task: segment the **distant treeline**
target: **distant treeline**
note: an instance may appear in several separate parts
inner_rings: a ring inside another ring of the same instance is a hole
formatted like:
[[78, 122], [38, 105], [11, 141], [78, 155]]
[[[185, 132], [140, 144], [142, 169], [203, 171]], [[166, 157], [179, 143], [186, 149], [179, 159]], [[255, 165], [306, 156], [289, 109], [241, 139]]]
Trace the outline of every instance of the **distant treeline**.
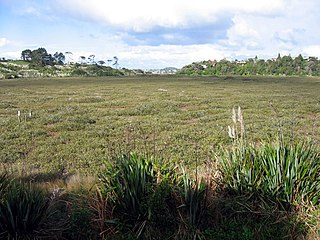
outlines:
[[277, 58], [265, 60], [257, 57], [242, 61], [237, 60], [231, 61], [224, 59], [219, 61], [213, 60], [204, 61], [200, 62], [195, 62], [191, 64], [184, 66], [177, 74], [196, 75], [290, 75], [305, 75], [320, 76], [320, 62], [317, 57], [313, 57], [303, 58], [301, 54], [294, 58], [293, 59], [290, 55], [281, 57], [279, 53]]
[[26, 49], [21, 52], [21, 58], [22, 60], [30, 62], [32, 67], [40, 67], [48, 65], [54, 66], [52, 65], [63, 65], [65, 60], [65, 56], [64, 54], [60, 52], [60, 53], [57, 52], [53, 55], [47, 52], [48, 51], [44, 48], [39, 48], [35, 50]]
[[[95, 59], [95, 55], [91, 54], [89, 57], [80, 56], [79, 61], [75, 61], [72, 57], [72, 52], [67, 52], [64, 54], [68, 55], [68, 61], [66, 61], [66, 56], [61, 52], [57, 52], [53, 54], [49, 53], [46, 49], [42, 47], [34, 50], [26, 49], [21, 52], [21, 60], [7, 60], [4, 58], [0, 59], [0, 79], [26, 78], [43, 77], [57, 77], [82, 76], [86, 77], [109, 76], [124, 76], [141, 74], [139, 71], [126, 69], [127, 68], [119, 68], [118, 59], [116, 56], [106, 62], [102, 60], [96, 61]], [[106, 64], [111, 65], [113, 66], [106, 66]]]
[[89, 55], [88, 57], [84, 56], [80, 56], [78, 60], [73, 59], [73, 53], [71, 52], [65, 52], [65, 55], [61, 52], [57, 52], [53, 54], [51, 54], [44, 48], [42, 47], [34, 50], [26, 49], [21, 52], [21, 59], [26, 62], [27, 62], [33, 67], [39, 67], [59, 65], [64, 65], [66, 62], [66, 56], [67, 54], [69, 61], [68, 59], [67, 63], [74, 63], [94, 65], [98, 65], [103, 66], [107, 63], [108, 65], [112, 64], [114, 67], [118, 68], [119, 66], [118, 62], [119, 60], [117, 56], [115, 56], [111, 59], [106, 60], [107, 62], [100, 60], [99, 61], [95, 60], [95, 55], [93, 54]]

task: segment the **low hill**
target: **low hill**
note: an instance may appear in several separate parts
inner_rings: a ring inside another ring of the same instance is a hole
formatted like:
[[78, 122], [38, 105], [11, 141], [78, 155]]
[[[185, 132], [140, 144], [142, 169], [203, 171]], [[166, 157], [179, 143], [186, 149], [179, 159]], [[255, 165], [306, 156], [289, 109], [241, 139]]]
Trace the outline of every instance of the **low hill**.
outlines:
[[0, 61], [0, 79], [24, 78], [43, 77], [57, 77], [80, 76], [116, 76], [131, 75], [135, 75], [135, 71], [123, 68], [117, 69], [107, 66], [103, 66], [95, 64], [81, 64], [77, 63], [73, 64], [57, 65], [50, 65], [38, 67], [33, 66], [26, 61], [6, 60], [8, 61]]
[[320, 76], [320, 62], [317, 57], [312, 57], [304, 58], [300, 55], [293, 59], [290, 55], [281, 57], [279, 54], [277, 58], [275, 58], [266, 60], [262, 59], [258, 59], [258, 57], [252, 58], [242, 61], [235, 60], [231, 61], [225, 59], [219, 60], [221, 61], [212, 60], [197, 62], [184, 66], [181, 70], [177, 72], [178, 74], [193, 75], [262, 75], [291, 76], [295, 75], [302, 76], [306, 75], [315, 76]]

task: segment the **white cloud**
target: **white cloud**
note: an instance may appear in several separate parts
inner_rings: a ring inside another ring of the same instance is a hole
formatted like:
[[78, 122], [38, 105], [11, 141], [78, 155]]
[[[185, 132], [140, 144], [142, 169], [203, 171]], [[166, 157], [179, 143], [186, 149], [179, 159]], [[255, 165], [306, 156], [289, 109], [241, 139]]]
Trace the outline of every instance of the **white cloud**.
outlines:
[[235, 16], [232, 20], [234, 24], [231, 28], [227, 30], [227, 40], [221, 42], [232, 47], [235, 47], [239, 49], [244, 48], [253, 49], [257, 49], [261, 46], [260, 41], [261, 43], [261, 38], [258, 32], [252, 27], [250, 25], [244, 17], [239, 16]]
[[286, 0], [285, 4], [279, 14], [273, 17], [259, 13], [247, 13], [239, 12], [234, 15], [232, 19], [233, 24], [227, 31], [227, 35], [226, 39], [220, 40], [218, 43], [225, 48], [226, 52], [230, 53], [234, 56], [244, 56], [253, 57], [256, 55], [265, 58], [275, 57], [278, 53], [295, 56], [308, 51], [308, 53], [317, 52], [315, 46], [319, 45], [320, 37], [320, 31], [316, 24], [320, 21], [319, 15], [314, 11], [320, 7], [320, 1], [314, 0], [307, 1], [291, 0]]
[[113, 59], [113, 56], [118, 56], [120, 67], [133, 68], [149, 69], [162, 68], [170, 66], [175, 67], [181, 67], [194, 61], [199, 61], [211, 59], [221, 59], [225, 57], [228, 57], [220, 47], [213, 44], [189, 45], [185, 46], [177, 45], [171, 45], [149, 46], [142, 45], [134, 46], [130, 46], [120, 42], [114, 49], [109, 49], [106, 51], [100, 51], [96, 49], [92, 49], [92, 51], [72, 51], [72, 56], [67, 56], [67, 61], [79, 61], [80, 56], [85, 56], [87, 59], [89, 55], [96, 54], [95, 61], [104, 60], [106, 63], [108, 59]]
[[[80, 0], [56, 0], [44, 1], [12, 0], [12, 8], [16, 9], [17, 3], [23, 3], [16, 11], [20, 10], [31, 17], [46, 24], [46, 34], [40, 34], [44, 31], [42, 26], [37, 32], [37, 23], [33, 26], [32, 31], [40, 33], [30, 35], [21, 28], [19, 34], [10, 35], [15, 29], [10, 29], [0, 35], [10, 39], [10, 45], [6, 38], [0, 38], [1, 51], [7, 53], [28, 48], [46, 47], [49, 52], [62, 51], [73, 51], [75, 61], [82, 55], [87, 57], [92, 54], [96, 54], [96, 60], [104, 60], [118, 56], [121, 67], [136, 68], [153, 68], [171, 66], [181, 67], [194, 61], [199, 61], [207, 59], [235, 58], [240, 59], [257, 56], [265, 58], [276, 57], [278, 53], [295, 56], [301, 53], [305, 55], [320, 56], [320, 29], [317, 25], [320, 21], [320, 16], [317, 11], [320, 7], [320, 0], [222, 0], [134, 0], [92, 0], [88, 1]], [[18, 58], [20, 53], [11, 56]]]
[[186, 46], [174, 45], [147, 46], [126, 47], [119, 54], [120, 63], [123, 62], [133, 67], [138, 66], [145, 69], [155, 68], [159, 67], [160, 68], [171, 66], [176, 67], [181, 67], [194, 61], [199, 61], [211, 59], [221, 59], [227, 57], [223, 51], [219, 46], [208, 44], [204, 44], [200, 45], [190, 45]]
[[8, 44], [9, 44], [10, 41], [6, 38], [0, 38], [0, 47], [2, 47]]
[[7, 59], [20, 59], [21, 55], [21, 51], [14, 51], [10, 52], [6, 52], [0, 53], [0, 56], [1, 58], [4, 57]]
[[303, 49], [303, 54], [305, 54], [307, 56], [313, 56], [320, 57], [320, 45], [310, 45], [312, 46], [308, 46]]
[[32, 6], [28, 6], [28, 7], [20, 9], [19, 12], [19, 13], [24, 15], [25, 14], [31, 15], [38, 16], [38, 17], [42, 15], [36, 8]]
[[222, 1], [218, 0], [164, 0], [160, 1], [140, 0], [133, 1], [129, 0], [119, 0], [115, 1], [95, 0], [88, 1], [76, 0], [55, 0], [55, 6], [57, 10], [63, 9], [69, 14], [75, 17], [85, 19], [89, 19], [106, 24], [136, 31], [147, 31], [157, 26], [170, 28], [173, 27], [186, 27], [195, 24], [210, 22], [214, 21], [220, 16], [229, 12], [257, 13], [266, 14], [271, 14], [280, 10], [283, 5], [283, 0], [263, 0], [259, 1], [253, 0], [226, 0]]

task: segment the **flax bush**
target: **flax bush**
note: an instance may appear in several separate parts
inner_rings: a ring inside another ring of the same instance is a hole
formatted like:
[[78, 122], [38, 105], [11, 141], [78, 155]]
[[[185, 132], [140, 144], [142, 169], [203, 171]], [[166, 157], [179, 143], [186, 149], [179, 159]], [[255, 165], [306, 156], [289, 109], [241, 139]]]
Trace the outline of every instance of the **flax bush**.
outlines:
[[102, 192], [109, 199], [109, 203], [114, 207], [114, 213], [110, 222], [116, 223], [120, 226], [122, 224], [124, 228], [128, 227], [134, 232], [136, 236], [140, 236], [143, 231], [150, 214], [150, 206], [147, 204], [156, 182], [156, 172], [150, 160], [133, 154], [127, 156], [125, 155], [117, 159], [113, 164], [109, 164], [105, 172], [100, 175], [100, 179]]
[[242, 142], [234, 145], [232, 149], [226, 150], [218, 158], [223, 176], [223, 183], [226, 188], [238, 194], [253, 193], [261, 197], [274, 201], [284, 208], [299, 204], [302, 202], [308, 202], [314, 205], [319, 204], [320, 196], [320, 156], [315, 146], [308, 143], [285, 143], [278, 141], [274, 143], [263, 143], [259, 146], [248, 145]]
[[132, 154], [122, 156], [111, 163], [107, 163], [106, 170], [101, 173], [99, 177], [100, 182], [98, 191], [99, 193], [99, 204], [95, 204], [96, 212], [103, 213], [107, 226], [100, 226], [100, 229], [107, 229], [110, 233], [103, 232], [106, 235], [111, 235], [119, 231], [127, 236], [141, 237], [143, 239], [158, 239], [157, 236], [164, 236], [161, 234], [172, 234], [176, 226], [177, 205], [175, 195], [175, 186], [178, 186], [178, 176], [176, 175], [174, 165], [151, 158]]
[[15, 181], [11, 181], [7, 186], [0, 203], [0, 239], [38, 239], [48, 234], [48, 229], [46, 229], [46, 225], [49, 215], [53, 213], [50, 207], [50, 199], [46, 193], [40, 189], [25, 183]]

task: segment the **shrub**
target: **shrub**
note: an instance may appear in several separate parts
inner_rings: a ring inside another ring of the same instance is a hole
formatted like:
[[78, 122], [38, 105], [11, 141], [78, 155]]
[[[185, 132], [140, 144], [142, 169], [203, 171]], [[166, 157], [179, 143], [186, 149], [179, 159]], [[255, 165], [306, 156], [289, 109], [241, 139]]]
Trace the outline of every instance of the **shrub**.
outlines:
[[0, 238], [13, 239], [36, 239], [46, 235], [50, 236], [49, 229], [46, 223], [49, 218], [53, 213], [52, 209], [50, 208], [51, 204], [51, 200], [44, 191], [36, 187], [16, 181], [11, 181], [6, 187], [5, 193], [2, 197], [0, 204]]
[[295, 204], [299, 204], [303, 201], [311, 202], [313, 204], [318, 204], [320, 199], [320, 156], [313, 145], [302, 143], [287, 143], [277, 142], [273, 144], [269, 143], [264, 143], [259, 147], [240, 143], [230, 150], [225, 150], [221, 157], [218, 157], [223, 175], [223, 182], [226, 188], [239, 194], [250, 193], [258, 194], [258, 196], [264, 197], [274, 201], [283, 207], [287, 208]]
[[71, 76], [88, 76], [88, 74], [85, 70], [79, 69], [75, 69], [71, 72]]
[[142, 157], [135, 155], [126, 156], [124, 155], [118, 159], [114, 164], [109, 165], [106, 172], [100, 175], [104, 195], [109, 195], [113, 205], [115, 206], [115, 215], [121, 218], [121, 223], [127, 224], [133, 228], [138, 236], [141, 234], [147, 220], [149, 211], [148, 206], [148, 198], [151, 193], [152, 185], [155, 185], [155, 173], [151, 161], [148, 160]]
[[8, 187], [10, 183], [10, 179], [7, 174], [8, 173], [4, 173], [0, 175], [0, 202], [1, 204], [4, 200], [6, 196], [7, 190]]
[[320, 197], [320, 155], [315, 149], [315, 147], [309, 144], [300, 143], [290, 144], [282, 144], [278, 142], [278, 143], [272, 145], [268, 144], [263, 145], [258, 157], [259, 157], [263, 172], [262, 179], [263, 183], [262, 188], [263, 192], [275, 198], [277, 201], [291, 204], [296, 203], [300, 203], [304, 201], [310, 202], [315, 205], [315, 204], [319, 203]]
[[[173, 175], [174, 169], [165, 163], [161, 164], [144, 157], [131, 154], [128, 156], [124, 155], [111, 164], [108, 164], [107, 169], [104, 173], [100, 174], [100, 183], [101, 194], [105, 196], [99, 201], [108, 209], [106, 212], [110, 213], [110, 209], [114, 209], [106, 222], [115, 224], [120, 231], [136, 236], [136, 237], [162, 234], [158, 231], [165, 228], [171, 231], [174, 224], [174, 212], [175, 206], [173, 198], [173, 188], [172, 184], [175, 178]], [[103, 199], [107, 199], [108, 202], [106, 206]], [[103, 212], [100, 208], [98, 212]], [[171, 223], [168, 227], [168, 222]]]
[[190, 179], [186, 173], [182, 178], [181, 180], [180, 187], [180, 193], [183, 199], [183, 203], [184, 204], [179, 207], [184, 207], [186, 210], [188, 219], [191, 226], [196, 227], [196, 228], [200, 226], [201, 222], [206, 210], [206, 184], [203, 178], [202, 178], [200, 182]]

